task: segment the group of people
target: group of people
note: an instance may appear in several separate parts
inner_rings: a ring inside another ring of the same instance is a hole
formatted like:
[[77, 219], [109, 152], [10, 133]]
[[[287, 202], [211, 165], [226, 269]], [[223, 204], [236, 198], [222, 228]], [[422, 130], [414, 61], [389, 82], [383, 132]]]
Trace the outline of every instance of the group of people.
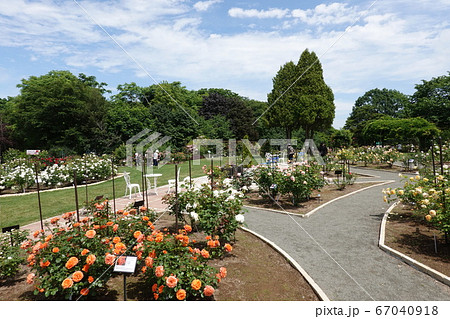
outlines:
[[[152, 156], [152, 160], [153, 166], [157, 167], [160, 160], [162, 156], [162, 152], [161, 154], [157, 148], [153, 153]], [[135, 154], [135, 158], [136, 166], [138, 166], [142, 165], [142, 154], [140, 154], [136, 152]], [[149, 157], [147, 156], [146, 156], [147, 158]]]
[[[289, 143], [287, 147], [288, 163], [292, 163], [295, 155], [295, 151], [294, 147], [290, 144]], [[321, 143], [319, 147], [318, 148], [319, 153], [321, 157], [325, 157], [328, 153], [328, 149], [325, 144], [326, 143]]]

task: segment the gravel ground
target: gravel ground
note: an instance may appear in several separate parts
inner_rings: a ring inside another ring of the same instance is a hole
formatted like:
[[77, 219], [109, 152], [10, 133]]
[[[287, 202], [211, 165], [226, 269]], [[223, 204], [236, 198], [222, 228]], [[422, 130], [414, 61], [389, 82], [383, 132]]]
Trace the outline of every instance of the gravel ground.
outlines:
[[[375, 175], [372, 179], [388, 181], [395, 180], [396, 182], [386, 185], [374, 187], [336, 201], [324, 207], [308, 218], [283, 215], [256, 209], [248, 209], [246, 220], [248, 228], [264, 236], [278, 245], [294, 258], [309, 274], [328, 296], [332, 300], [344, 300], [357, 301], [361, 300], [392, 301], [401, 300], [405, 301], [416, 300], [450, 300], [450, 288], [382, 251], [378, 247], [379, 228], [383, 216], [389, 205], [383, 201], [382, 189], [388, 187], [396, 187], [400, 186], [398, 173], [354, 169], [351, 171]], [[366, 180], [370, 178], [359, 178], [358, 181]]]

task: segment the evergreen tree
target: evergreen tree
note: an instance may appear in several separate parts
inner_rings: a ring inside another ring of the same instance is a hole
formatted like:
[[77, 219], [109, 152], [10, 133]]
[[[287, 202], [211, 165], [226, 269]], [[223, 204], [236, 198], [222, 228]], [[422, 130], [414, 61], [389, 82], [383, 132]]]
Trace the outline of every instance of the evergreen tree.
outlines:
[[287, 139], [292, 138], [292, 131], [299, 128], [304, 128], [306, 138], [313, 138], [315, 131], [326, 129], [330, 127], [334, 119], [335, 114], [334, 95], [330, 87], [327, 86], [323, 77], [323, 70], [320, 62], [315, 53], [306, 49], [302, 54], [297, 64], [295, 64], [291, 61], [282, 66], [273, 80], [273, 87], [272, 92], [268, 94], [268, 100], [269, 108], [266, 114], [266, 119], [271, 127], [284, 127]]

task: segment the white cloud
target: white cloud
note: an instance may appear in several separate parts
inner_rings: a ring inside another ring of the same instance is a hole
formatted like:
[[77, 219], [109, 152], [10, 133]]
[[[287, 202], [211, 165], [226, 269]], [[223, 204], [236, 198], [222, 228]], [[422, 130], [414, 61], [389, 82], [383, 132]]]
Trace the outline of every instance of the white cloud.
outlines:
[[[407, 84], [411, 88], [421, 80], [445, 74], [449, 71], [450, 59], [447, 48], [450, 41], [450, 28], [446, 18], [435, 19], [436, 8], [430, 5], [433, 15], [421, 5], [412, 6], [406, 15], [393, 4], [375, 7], [365, 14], [362, 19], [342, 36], [345, 27], [352, 24], [361, 14], [361, 8], [342, 3], [322, 4], [308, 10], [267, 9], [263, 10], [246, 10], [235, 7], [222, 14], [237, 18], [274, 18], [280, 26], [278, 31], [226, 31], [205, 29], [201, 19], [184, 0], [119, 0], [113, 1], [88, 0], [80, 2], [94, 19], [105, 27], [122, 46], [158, 81], [180, 81], [193, 90], [203, 87], [224, 87], [251, 98], [265, 100], [272, 87], [272, 79], [283, 64], [291, 60], [296, 62], [305, 48], [315, 51], [322, 63], [326, 83], [333, 89], [337, 103], [336, 123], [342, 123], [357, 97], [376, 87], [385, 87], [404, 91]], [[97, 26], [93, 23], [73, 1], [59, 2], [57, 7], [52, 1], [15, 0], [13, 5], [0, 1], [0, 46], [26, 49], [32, 61], [58, 58], [66, 63], [57, 68], [91, 69], [108, 75], [112, 73], [130, 73], [128, 82], [134, 81], [134, 77], [147, 75]], [[440, 0], [439, 14], [445, 17], [449, 10], [443, 6], [444, 0]], [[211, 1], [199, 1], [196, 9], [205, 8]], [[266, 20], [257, 20], [255, 30], [259, 30]], [[102, 81], [102, 74], [95, 75]], [[154, 83], [146, 78], [148, 85]], [[290, 30], [286, 34], [283, 27]]]
[[231, 17], [236, 18], [257, 18], [261, 19], [270, 18], [275, 18], [280, 19], [285, 17], [289, 14], [289, 10], [287, 9], [282, 9], [274, 8], [266, 10], [262, 10], [250, 9], [246, 10], [241, 8], [237, 8], [236, 7], [229, 9], [228, 13]]
[[194, 9], [201, 12], [207, 11], [212, 5], [223, 2], [223, 0], [211, 0], [207, 1], [200, 1], [195, 3], [194, 5]]
[[301, 21], [310, 25], [328, 25], [332, 24], [337, 25], [346, 23], [347, 24], [351, 24], [357, 19], [359, 15], [355, 7], [348, 7], [348, 5], [344, 3], [333, 3], [328, 5], [326, 4], [321, 4], [317, 5], [314, 9], [309, 9], [305, 10], [299, 9], [292, 10], [292, 17], [300, 19]]

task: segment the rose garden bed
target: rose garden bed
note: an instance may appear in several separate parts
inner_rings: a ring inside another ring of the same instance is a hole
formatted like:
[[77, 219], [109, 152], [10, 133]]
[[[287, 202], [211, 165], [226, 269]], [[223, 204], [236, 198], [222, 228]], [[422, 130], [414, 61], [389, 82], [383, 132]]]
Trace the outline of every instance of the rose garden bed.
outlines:
[[[421, 263], [426, 265], [447, 276], [450, 276], [450, 244], [445, 242], [444, 235], [424, 220], [423, 216], [414, 215], [411, 207], [401, 204], [399, 204], [389, 216], [386, 224], [385, 239], [385, 244], [390, 247], [412, 258]], [[434, 236], [436, 237], [437, 254], [435, 250], [435, 245]]]

